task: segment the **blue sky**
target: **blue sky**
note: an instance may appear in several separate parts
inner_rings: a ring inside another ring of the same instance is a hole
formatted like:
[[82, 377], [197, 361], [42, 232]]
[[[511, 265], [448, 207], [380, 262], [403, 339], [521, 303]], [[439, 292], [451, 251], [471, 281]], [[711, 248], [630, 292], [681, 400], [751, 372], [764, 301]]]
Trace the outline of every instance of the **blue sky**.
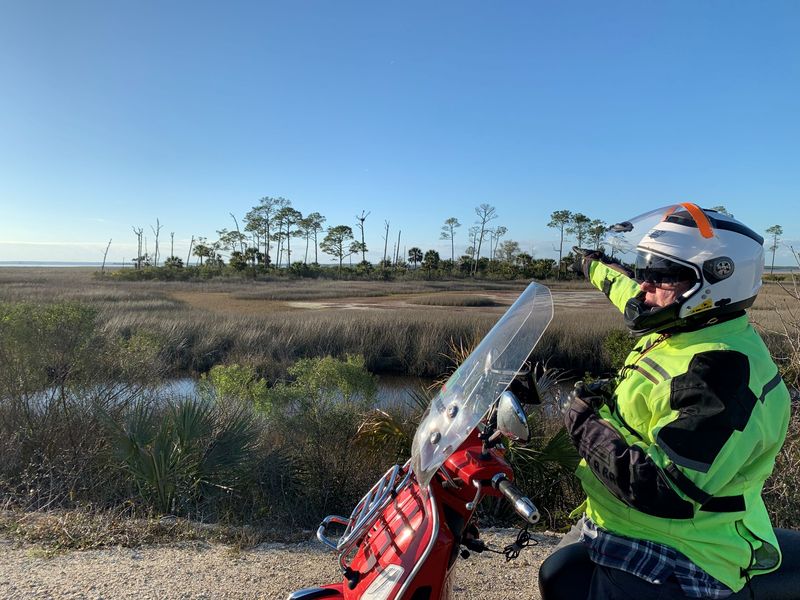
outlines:
[[235, 227], [229, 213], [241, 218], [262, 196], [284, 196], [301, 212], [321, 211], [329, 225], [354, 225], [361, 211], [371, 211], [364, 225], [372, 260], [381, 259], [383, 223], [389, 220], [391, 241], [402, 230], [401, 247], [436, 248], [449, 257], [449, 243], [437, 239], [444, 219], [458, 217], [457, 252], [463, 251], [479, 203], [495, 205], [507, 237], [538, 257], [553, 256], [556, 235], [546, 225], [552, 210], [568, 209], [613, 222], [671, 202], [692, 201], [705, 206], [723, 205], [757, 231], [781, 223], [786, 241], [800, 247], [800, 3], [730, 1], [644, 2], [359, 2], [337, 1], [234, 2], [0, 1], [0, 260], [100, 260], [110, 238], [109, 260], [131, 259], [136, 245], [132, 227], [143, 227], [152, 244], [151, 225], [162, 222], [162, 247], [174, 231], [177, 255], [184, 257], [191, 235], [215, 238], [217, 229]]

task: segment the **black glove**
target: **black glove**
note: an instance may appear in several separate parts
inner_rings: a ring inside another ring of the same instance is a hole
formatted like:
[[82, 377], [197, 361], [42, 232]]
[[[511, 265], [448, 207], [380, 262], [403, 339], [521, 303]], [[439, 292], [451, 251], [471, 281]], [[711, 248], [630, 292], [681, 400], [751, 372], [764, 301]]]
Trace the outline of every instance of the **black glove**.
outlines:
[[574, 258], [573, 262], [567, 269], [577, 274], [581, 274], [588, 279], [588, 272], [589, 266], [592, 260], [603, 260], [604, 262], [609, 259], [605, 255], [602, 250], [582, 248], [573, 245], [572, 250]]
[[569, 393], [564, 414], [564, 423], [566, 429], [573, 441], [577, 447], [579, 440], [579, 431], [585, 422], [593, 418], [604, 403], [603, 397], [599, 395], [590, 393], [586, 385], [583, 381], [578, 381], [571, 392]]
[[577, 381], [568, 396], [568, 407], [578, 403], [584, 405], [586, 409], [590, 409], [594, 411], [599, 410], [605, 404], [605, 400], [604, 396], [600, 394], [598, 389], [596, 389], [594, 384], [587, 384], [583, 381]]
[[614, 258], [608, 256], [601, 249], [589, 249], [573, 246], [572, 251], [575, 258], [572, 265], [568, 269], [572, 271], [583, 275], [587, 280], [589, 277], [589, 268], [592, 261], [597, 260], [605, 264], [610, 266], [615, 270], [625, 275], [631, 279], [634, 275], [630, 268], [627, 267]]
[[607, 405], [613, 410], [615, 404], [613, 396], [614, 380], [601, 379], [587, 384], [582, 381], [578, 381], [568, 396], [568, 400], [564, 417], [567, 430], [570, 431], [580, 414], [588, 412], [596, 413], [602, 406]]

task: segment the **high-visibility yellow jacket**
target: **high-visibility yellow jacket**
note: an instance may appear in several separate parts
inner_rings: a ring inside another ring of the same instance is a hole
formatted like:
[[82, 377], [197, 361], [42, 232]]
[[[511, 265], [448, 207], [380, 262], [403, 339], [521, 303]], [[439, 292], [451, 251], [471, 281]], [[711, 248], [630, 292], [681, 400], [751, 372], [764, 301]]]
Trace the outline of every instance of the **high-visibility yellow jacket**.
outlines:
[[[708, 327], [671, 334], [651, 334], [640, 338], [618, 375], [611, 402], [596, 413], [587, 410], [568, 425], [582, 459], [577, 472], [588, 498], [578, 511], [583, 511], [599, 526], [620, 535], [662, 543], [678, 550], [714, 577], [738, 592], [749, 576], [772, 571], [780, 565], [780, 551], [760, 493], [774, 466], [774, 461], [786, 435], [790, 409], [790, 395], [766, 347], [744, 315]], [[640, 290], [635, 281], [596, 260], [589, 267], [589, 278], [620, 310]]]

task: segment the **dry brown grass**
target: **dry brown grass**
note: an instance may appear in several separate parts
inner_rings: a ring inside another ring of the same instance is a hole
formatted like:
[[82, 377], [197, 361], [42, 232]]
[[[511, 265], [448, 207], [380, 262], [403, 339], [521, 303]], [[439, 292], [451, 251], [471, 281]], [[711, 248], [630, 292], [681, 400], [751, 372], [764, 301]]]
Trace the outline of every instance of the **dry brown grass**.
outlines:
[[0, 510], [0, 533], [14, 541], [43, 545], [47, 551], [86, 550], [112, 546], [135, 547], [151, 544], [200, 541], [229, 544], [235, 548], [248, 548], [267, 541], [299, 541], [308, 537], [296, 529], [278, 522], [266, 527], [234, 526], [204, 523], [184, 518], [141, 516], [130, 505], [111, 510], [98, 511], [88, 507], [67, 510], [41, 511]]
[[[84, 302], [98, 309], [104, 329], [110, 335], [128, 335], [139, 330], [158, 334], [166, 350], [165, 355], [175, 371], [203, 371], [220, 362], [244, 362], [276, 375], [297, 358], [352, 353], [365, 355], [369, 369], [437, 376], [446, 365], [446, 355], [451, 341], [469, 344], [483, 336], [525, 286], [523, 282], [443, 281], [378, 282], [311, 280], [287, 281], [133, 282], [94, 279], [91, 269], [0, 269], [0, 301], [23, 301], [46, 302], [65, 300]], [[557, 357], [556, 362], [571, 359], [579, 372], [598, 364], [598, 346], [607, 321], [593, 319], [590, 327], [568, 323], [587, 303], [600, 310], [609, 310], [605, 299], [582, 283], [555, 282], [558, 317], [551, 330], [548, 354]], [[480, 291], [491, 297], [496, 306], [464, 307], [462, 300], [448, 300], [452, 296], [464, 298], [463, 291]], [[440, 305], [413, 306], [414, 300], [434, 293], [443, 300]]]
[[800, 277], [795, 275], [789, 280], [782, 282], [766, 282], [751, 312], [751, 319], [765, 340], [787, 383], [796, 389], [800, 388]]
[[[467, 343], [483, 335], [524, 287], [525, 282], [449, 281], [360, 281], [294, 280], [250, 281], [237, 279], [190, 282], [126, 282], [94, 279], [92, 269], [6, 269], [0, 269], [0, 301], [82, 301], [98, 308], [107, 333], [125, 335], [143, 329], [161, 336], [170, 363], [176, 371], [203, 371], [220, 362], [238, 361], [257, 366], [267, 373], [278, 374], [296, 358], [352, 352], [365, 355], [369, 369], [437, 376], [445, 366], [450, 341]], [[584, 281], [547, 281], [555, 301], [555, 319], [539, 349], [540, 357], [578, 374], [609, 368], [601, 343], [611, 329], [624, 329], [620, 314], [601, 294]], [[789, 356], [781, 331], [793, 301], [777, 284], [767, 282], [750, 314], [776, 355]], [[489, 296], [498, 306], [460, 307], [465, 296]], [[433, 294], [437, 302], [425, 300]], [[422, 300], [424, 308], [413, 304]]]
[[774, 527], [797, 528], [800, 517], [800, 495], [797, 490], [800, 479], [800, 404], [796, 400], [792, 405], [792, 411], [785, 443], [777, 457], [773, 473], [764, 486], [764, 497], [771, 516]]

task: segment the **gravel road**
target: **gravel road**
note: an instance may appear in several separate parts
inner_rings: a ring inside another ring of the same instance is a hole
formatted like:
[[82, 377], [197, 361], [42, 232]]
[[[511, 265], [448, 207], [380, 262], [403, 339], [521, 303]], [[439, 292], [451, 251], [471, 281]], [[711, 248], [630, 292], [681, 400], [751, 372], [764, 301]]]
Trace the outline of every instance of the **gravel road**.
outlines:
[[[33, 545], [23, 545], [0, 539], [0, 599], [125, 599], [158, 600], [194, 599], [284, 599], [292, 590], [336, 580], [338, 573], [335, 554], [324, 550], [316, 541], [297, 544], [264, 544], [252, 550], [239, 551], [227, 546], [203, 543], [54, 553]], [[458, 562], [454, 597], [461, 600], [479, 600], [537, 599], [536, 574], [538, 567], [561, 537], [555, 534], [535, 534], [540, 545], [526, 548], [516, 560], [506, 564], [504, 557], [485, 553]], [[483, 532], [483, 538], [491, 544], [501, 547], [513, 541], [516, 530], [497, 529]]]

